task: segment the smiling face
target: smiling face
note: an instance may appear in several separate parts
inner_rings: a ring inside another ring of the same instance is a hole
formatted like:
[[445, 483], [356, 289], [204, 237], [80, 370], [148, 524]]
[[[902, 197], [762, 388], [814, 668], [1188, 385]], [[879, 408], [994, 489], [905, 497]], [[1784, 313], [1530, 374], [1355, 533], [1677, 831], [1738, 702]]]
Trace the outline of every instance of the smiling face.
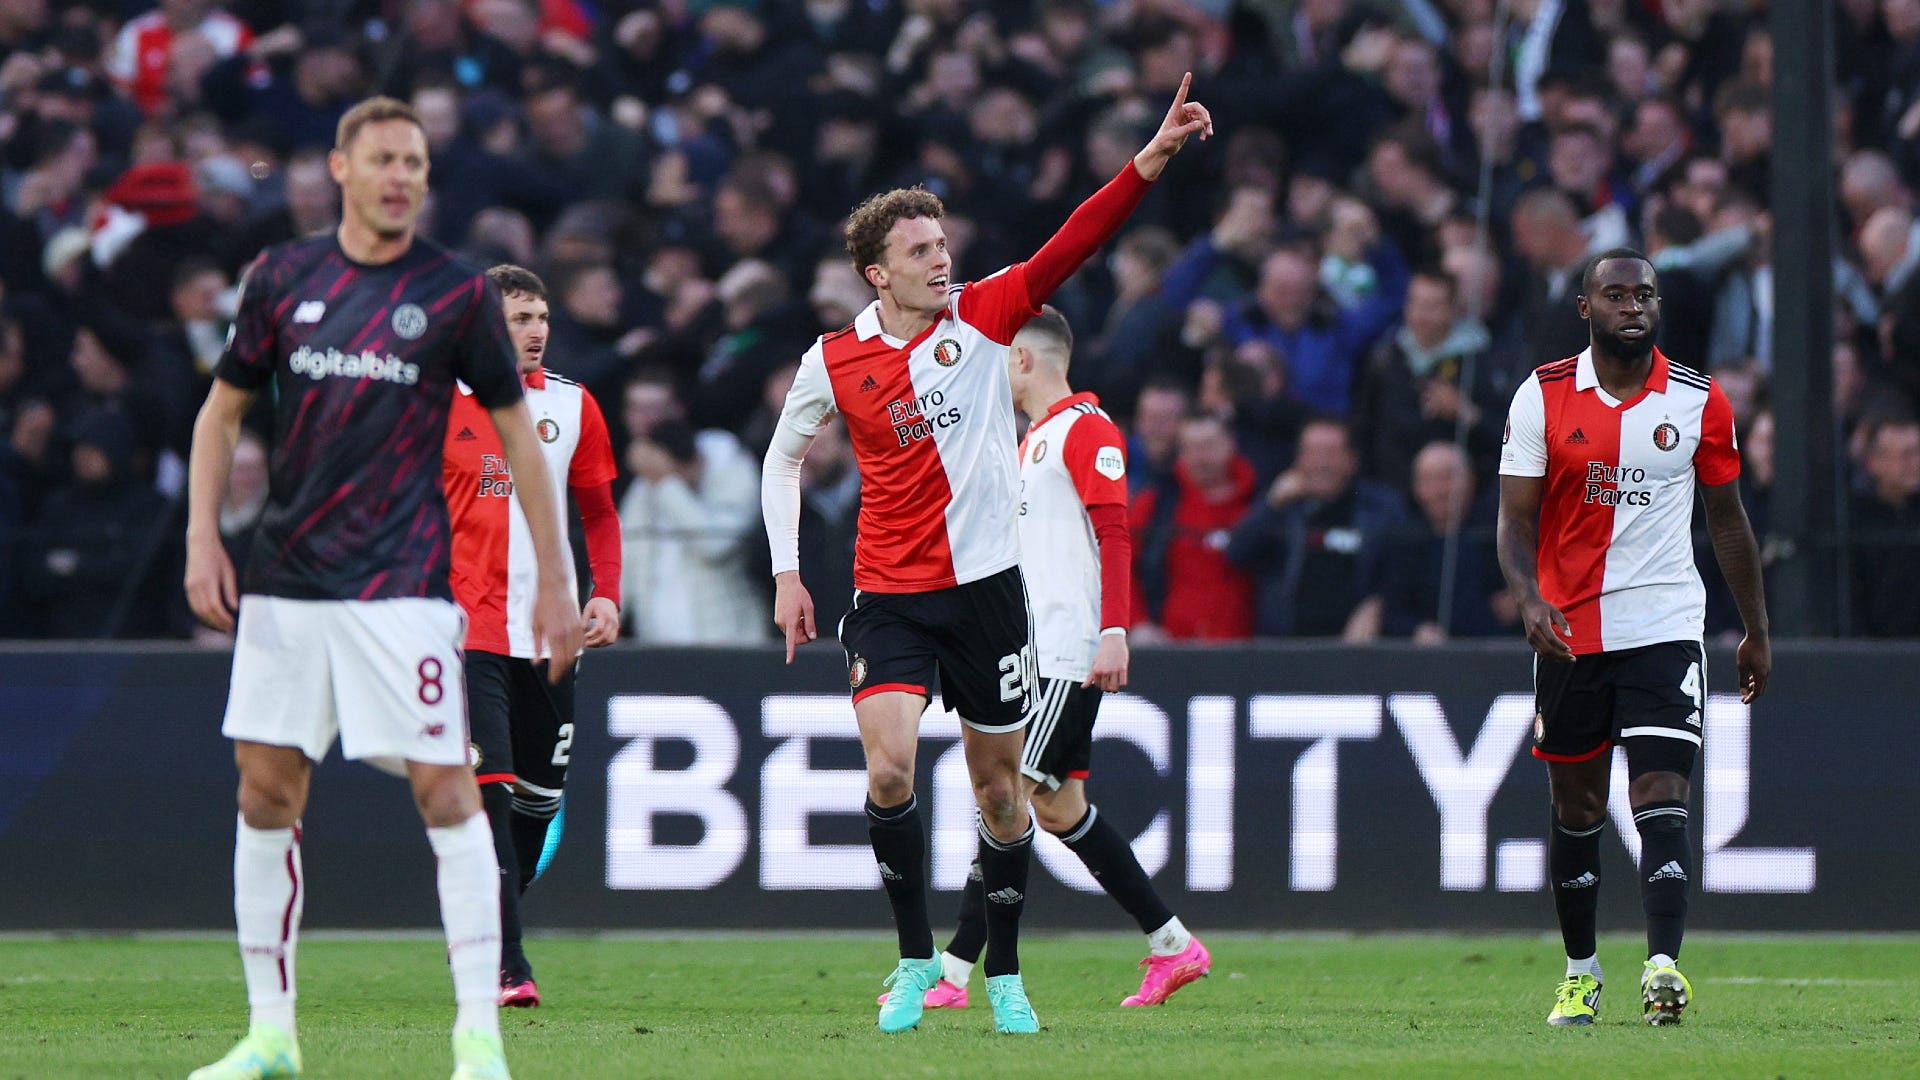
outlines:
[[1603, 260], [1593, 270], [1591, 282], [1578, 302], [1581, 316], [1590, 321], [1594, 347], [1612, 357], [1630, 362], [1645, 358], [1652, 351], [1659, 320], [1659, 299], [1654, 269], [1644, 260], [1623, 257]]
[[952, 264], [943, 227], [939, 219], [919, 217], [899, 219], [889, 230], [882, 259], [866, 268], [867, 278], [874, 286], [892, 297], [894, 304], [904, 310], [934, 316], [945, 308]]
[[382, 241], [395, 241], [411, 234], [427, 193], [428, 153], [425, 137], [420, 126], [402, 118], [367, 122], [356, 132], [347, 146], [329, 155], [329, 167], [332, 177], [342, 188], [347, 221]]

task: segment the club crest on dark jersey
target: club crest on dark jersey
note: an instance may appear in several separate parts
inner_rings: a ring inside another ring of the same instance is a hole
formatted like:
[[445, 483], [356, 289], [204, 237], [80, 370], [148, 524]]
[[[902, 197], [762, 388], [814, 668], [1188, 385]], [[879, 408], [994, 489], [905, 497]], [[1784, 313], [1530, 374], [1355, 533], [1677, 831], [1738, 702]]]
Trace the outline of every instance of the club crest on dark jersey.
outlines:
[[1670, 423], [1662, 423], [1655, 428], [1652, 434], [1653, 441], [1657, 448], [1663, 451], [1671, 451], [1677, 447], [1680, 441], [1680, 433], [1676, 426]]
[[868, 674], [868, 664], [864, 657], [855, 654], [850, 662], [849, 675], [850, 688], [857, 689], [864, 683]]
[[1031, 458], [1032, 463], [1037, 464], [1041, 462], [1045, 455], [1047, 450], [1047, 444], [1044, 439], [1037, 442], [1034, 447]]
[[961, 357], [961, 346], [957, 340], [950, 338], [943, 338], [935, 346], [933, 352], [934, 359], [940, 366], [951, 367], [958, 363]]
[[560, 437], [560, 428], [557, 422], [550, 418], [543, 417], [536, 425], [536, 430], [539, 437], [543, 442], [552, 443]]
[[413, 303], [405, 303], [395, 309], [391, 318], [391, 326], [395, 333], [404, 340], [417, 340], [427, 329], [427, 316], [423, 308]]

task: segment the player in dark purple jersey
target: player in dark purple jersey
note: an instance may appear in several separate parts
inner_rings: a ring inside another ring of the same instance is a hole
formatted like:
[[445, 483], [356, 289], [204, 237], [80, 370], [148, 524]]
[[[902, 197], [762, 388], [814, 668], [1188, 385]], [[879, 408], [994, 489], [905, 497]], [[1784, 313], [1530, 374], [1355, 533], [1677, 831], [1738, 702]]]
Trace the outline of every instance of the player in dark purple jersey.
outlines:
[[[438, 861], [438, 888], [458, 1006], [454, 1029], [455, 1079], [508, 1077], [498, 1031], [499, 883], [492, 838], [469, 764], [460, 651], [465, 624], [448, 585], [450, 528], [442, 490], [442, 449], [455, 378], [466, 382], [491, 414], [532, 533], [539, 571], [533, 633], [550, 655], [577, 655], [584, 630], [567, 582], [566, 553], [554, 498], [522, 393], [498, 295], [481, 274], [413, 233], [429, 174], [425, 137], [409, 106], [374, 97], [344, 115], [328, 165], [345, 198], [338, 232], [270, 248], [249, 268], [236, 325], [196, 424], [190, 465], [187, 594], [196, 615], [221, 630], [238, 629], [224, 733], [233, 738], [241, 782], [234, 868], [236, 921], [251, 1014], [249, 1033], [223, 1060], [194, 1072], [193, 1080], [251, 1080], [300, 1074], [294, 1023], [294, 951], [303, 898], [298, 832], [313, 769], [338, 735], [344, 756], [407, 774]], [[260, 390], [272, 386], [276, 415], [269, 498], [243, 583], [238, 583], [218, 536], [217, 514], [242, 416]]]

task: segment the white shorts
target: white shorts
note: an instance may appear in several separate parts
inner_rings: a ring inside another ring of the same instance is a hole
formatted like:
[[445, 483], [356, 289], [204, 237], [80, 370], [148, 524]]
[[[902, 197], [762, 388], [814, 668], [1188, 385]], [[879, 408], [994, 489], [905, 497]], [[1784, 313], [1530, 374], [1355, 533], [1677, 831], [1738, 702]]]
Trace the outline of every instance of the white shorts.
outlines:
[[465, 614], [451, 601], [426, 598], [398, 598], [368, 601], [304, 600], [245, 594], [240, 605], [228, 701], [222, 733], [231, 739], [295, 747], [316, 763], [323, 759], [338, 734], [343, 755], [403, 775], [405, 762], [464, 766], [468, 761], [467, 716], [461, 650], [465, 632]]

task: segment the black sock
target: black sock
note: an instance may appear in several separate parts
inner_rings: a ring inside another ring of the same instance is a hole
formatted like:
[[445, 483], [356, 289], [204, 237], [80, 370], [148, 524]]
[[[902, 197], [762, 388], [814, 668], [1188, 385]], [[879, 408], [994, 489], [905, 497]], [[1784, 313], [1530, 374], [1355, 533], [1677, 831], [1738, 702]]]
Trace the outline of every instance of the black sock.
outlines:
[[515, 810], [511, 819], [512, 843], [516, 853], [518, 869], [517, 875], [519, 891], [523, 893], [536, 875], [552, 823], [551, 818], [541, 818]]
[[869, 798], [866, 803], [870, 839], [895, 919], [901, 958], [925, 959], [936, 955], [926, 902], [928, 843], [915, 798], [910, 796], [904, 804], [888, 808], [879, 807]]
[[1639, 867], [1644, 911], [1646, 916], [1649, 955], [1664, 954], [1677, 960], [1680, 952], [1688, 903], [1688, 891], [1692, 862], [1688, 830], [1688, 813], [1685, 803], [1680, 801], [1659, 801], [1634, 808], [1635, 822], [1643, 843]]
[[1151, 934], [1175, 917], [1161, 900], [1123, 835], [1090, 804], [1085, 816], [1060, 838], [1078, 857], [1110, 896], [1135, 919], [1142, 932]]
[[514, 816], [511, 806], [512, 796], [507, 784], [490, 782], [481, 787], [483, 806], [491, 828], [496, 854], [500, 867], [501, 967], [507, 975], [518, 978], [532, 978], [532, 971], [523, 951], [523, 934], [519, 908], [519, 872], [510, 821]]
[[1600, 839], [1607, 820], [1603, 816], [1600, 821], [1579, 829], [1570, 829], [1554, 819], [1548, 846], [1548, 866], [1551, 888], [1567, 956], [1573, 959], [1592, 957], [1597, 954], [1596, 925], [1599, 883], [1599, 859]]
[[962, 892], [958, 922], [954, 935], [945, 951], [959, 959], [971, 963], [977, 962], [986, 941], [986, 901], [980, 860], [976, 858], [970, 866], [966, 883]]
[[1018, 930], [1027, 892], [1033, 835], [1031, 823], [1024, 836], [1009, 844], [994, 838], [983, 822], [980, 827], [981, 844], [979, 855], [986, 911], [985, 924], [987, 942], [984, 969], [987, 977], [1018, 974]]

